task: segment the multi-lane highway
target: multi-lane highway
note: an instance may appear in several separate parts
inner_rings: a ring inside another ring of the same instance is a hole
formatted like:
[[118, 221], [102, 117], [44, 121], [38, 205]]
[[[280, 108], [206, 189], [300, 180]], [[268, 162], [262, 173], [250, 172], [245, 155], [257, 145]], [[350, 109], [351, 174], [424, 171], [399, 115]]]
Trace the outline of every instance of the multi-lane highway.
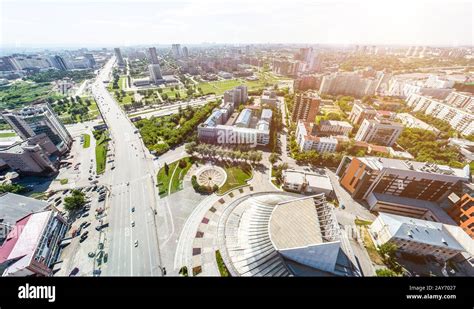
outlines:
[[[162, 270], [157, 231], [155, 210], [157, 197], [153, 178], [155, 173], [152, 158], [144, 146], [136, 129], [107, 90], [104, 81], [109, 80], [115, 59], [113, 57], [101, 70], [96, 80], [92, 86], [92, 91], [105, 121], [108, 126], [111, 139], [110, 146], [115, 162], [109, 164], [103, 181], [108, 184], [111, 190], [109, 202], [108, 219], [110, 228], [107, 234], [108, 252], [108, 262], [103, 274], [111, 276], [162, 276]], [[115, 167], [112, 171], [111, 165]]]

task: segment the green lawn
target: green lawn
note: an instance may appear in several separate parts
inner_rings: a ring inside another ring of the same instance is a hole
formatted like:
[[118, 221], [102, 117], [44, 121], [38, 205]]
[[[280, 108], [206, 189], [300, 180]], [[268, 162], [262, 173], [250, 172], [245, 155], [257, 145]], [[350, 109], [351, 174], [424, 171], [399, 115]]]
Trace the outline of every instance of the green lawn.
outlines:
[[186, 163], [186, 167], [182, 168], [178, 164], [173, 178], [171, 180], [171, 187], [170, 194], [178, 191], [182, 189], [182, 184], [184, 177], [193, 164], [190, 158], [185, 158], [183, 159]]
[[16, 133], [12, 132], [3, 132], [5, 133], [0, 133], [0, 138], [5, 138], [12, 137], [16, 136]]
[[97, 174], [101, 174], [105, 171], [108, 141], [107, 133], [105, 132], [100, 135], [100, 136], [96, 143], [95, 154], [96, 152], [96, 170]]
[[[186, 163], [186, 167], [182, 168], [178, 165], [179, 161], [176, 161], [168, 165], [169, 167], [169, 171], [166, 175], [164, 167], [162, 167], [158, 173], [157, 178], [159, 191], [159, 195], [162, 197], [176, 192], [182, 190], [182, 184], [184, 177], [193, 164], [191, 158], [185, 158], [183, 159]], [[171, 182], [171, 187], [169, 186]], [[168, 192], [169, 188], [171, 190]]]
[[83, 148], [89, 148], [90, 146], [90, 140], [91, 136], [88, 134], [83, 134], [84, 141], [83, 146]]
[[243, 166], [239, 166], [231, 165], [222, 166], [225, 170], [227, 174], [227, 178], [225, 183], [219, 188], [218, 193], [222, 194], [232, 189], [246, 184], [247, 180], [251, 179], [252, 173], [251, 167], [247, 163]]
[[261, 89], [265, 88], [267, 86], [277, 84], [279, 80], [283, 80], [282, 78], [278, 78], [268, 71], [267, 73], [255, 73], [260, 80], [253, 81], [249, 81], [244, 78], [239, 78], [235, 79], [218, 81], [206, 82], [202, 82], [197, 85], [197, 87], [202, 89], [203, 94], [207, 94], [214, 93], [217, 95], [222, 95], [224, 92], [242, 84], [247, 85], [249, 91]]
[[161, 94], [161, 95], [165, 94], [167, 95], [169, 99], [176, 99], [176, 93], [179, 93], [180, 95], [180, 99], [186, 99], [187, 97], [186, 89], [184, 88], [177, 91], [167, 87], [168, 88], [164, 88]]
[[157, 178], [157, 185], [159, 189], [159, 193], [160, 197], [164, 197], [164, 196], [168, 195], [169, 184], [171, 180], [171, 177], [175, 168], [176, 168], [177, 162], [172, 163], [168, 165], [169, 169], [167, 174], [164, 167], [162, 167], [158, 173]]

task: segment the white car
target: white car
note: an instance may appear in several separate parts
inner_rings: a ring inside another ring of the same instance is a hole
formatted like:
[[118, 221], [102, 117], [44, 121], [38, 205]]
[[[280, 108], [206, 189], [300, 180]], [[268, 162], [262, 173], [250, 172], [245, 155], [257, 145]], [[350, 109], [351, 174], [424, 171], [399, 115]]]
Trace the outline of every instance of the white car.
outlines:
[[138, 240], [136, 240], [134, 244], [136, 248], [137, 246], [138, 248]]
[[131, 223], [132, 228], [133, 227], [135, 226], [135, 222], [133, 220]]

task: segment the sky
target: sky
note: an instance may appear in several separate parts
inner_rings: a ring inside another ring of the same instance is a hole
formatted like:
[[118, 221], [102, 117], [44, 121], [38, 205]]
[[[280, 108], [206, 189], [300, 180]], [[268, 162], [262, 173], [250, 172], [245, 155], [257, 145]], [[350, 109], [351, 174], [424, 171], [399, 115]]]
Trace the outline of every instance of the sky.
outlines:
[[95, 47], [126, 46], [149, 44], [252, 43], [352, 44], [407, 45], [474, 45], [473, 30], [474, 1], [383, 0], [332, 0], [141, 0], [136, 1], [126, 0], [0, 0], [0, 47]]

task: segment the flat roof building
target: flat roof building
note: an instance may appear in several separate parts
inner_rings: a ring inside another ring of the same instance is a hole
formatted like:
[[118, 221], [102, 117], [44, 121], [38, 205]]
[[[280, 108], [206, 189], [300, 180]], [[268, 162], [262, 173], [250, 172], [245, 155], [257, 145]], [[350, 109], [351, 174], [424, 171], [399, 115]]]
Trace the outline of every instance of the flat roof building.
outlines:
[[453, 168], [443, 165], [428, 163], [377, 157], [346, 157], [341, 161], [336, 173], [343, 188], [349, 192], [354, 199], [364, 200], [369, 204], [370, 210], [387, 212], [438, 221], [446, 219], [446, 215], [441, 219], [434, 209], [429, 209], [429, 202], [438, 203], [448, 196], [452, 192], [461, 195], [463, 183], [469, 182], [470, 178], [469, 170]]
[[67, 222], [58, 212], [50, 210], [46, 210], [30, 214], [18, 220], [8, 235], [6, 240], [0, 248], [0, 270], [3, 276], [52, 276], [52, 265], [57, 261], [61, 251], [61, 242], [67, 232], [68, 226]]

